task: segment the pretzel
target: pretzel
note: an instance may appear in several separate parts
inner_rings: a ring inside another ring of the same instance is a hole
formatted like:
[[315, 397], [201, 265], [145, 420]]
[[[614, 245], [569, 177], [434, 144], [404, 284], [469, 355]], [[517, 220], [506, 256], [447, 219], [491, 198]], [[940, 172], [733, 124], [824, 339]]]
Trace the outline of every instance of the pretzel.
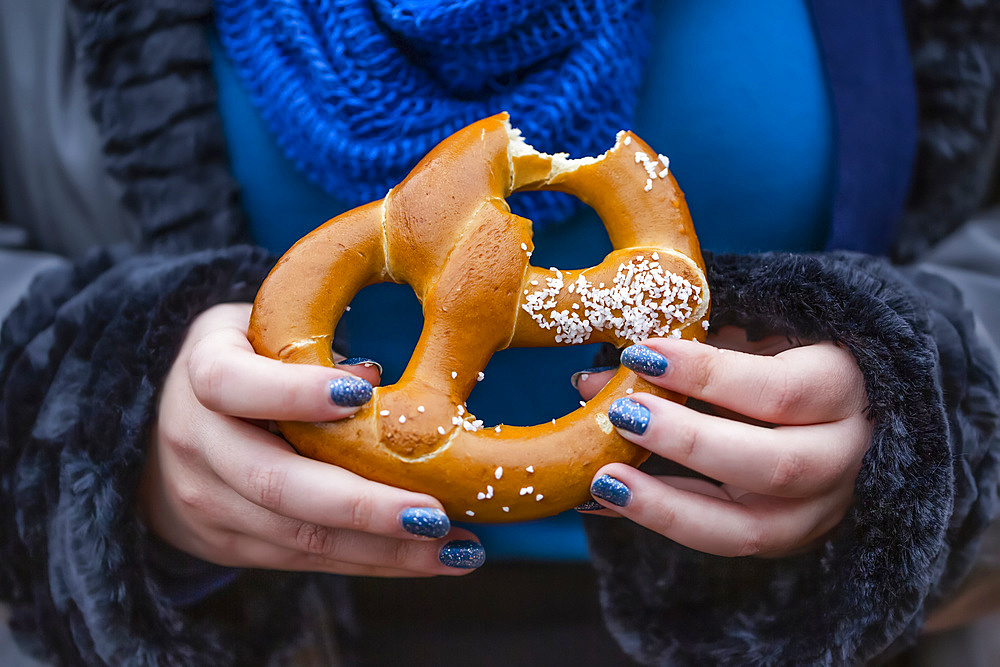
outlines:
[[[286, 362], [334, 366], [331, 347], [335, 326], [356, 293], [369, 284], [388, 281], [410, 284], [423, 307], [424, 325], [412, 357], [398, 383], [375, 388], [373, 398], [351, 418], [327, 423], [280, 422], [277, 427], [299, 453], [346, 468], [366, 478], [438, 497], [449, 516], [478, 523], [533, 519], [558, 513], [590, 499], [589, 484], [598, 468], [616, 460], [638, 466], [649, 454], [618, 435], [606, 415], [613, 400], [639, 391], [684, 401], [622, 368], [594, 399], [565, 416], [537, 426], [486, 426], [466, 410], [466, 401], [493, 353], [504, 348], [606, 342], [621, 347], [655, 335], [704, 340], [710, 297], [704, 265], [685, 199], [663, 159], [631, 132], [619, 132], [615, 145], [600, 157], [571, 159], [564, 154], [546, 155], [527, 145], [503, 113], [466, 126], [439, 144], [385, 198], [343, 213], [302, 238], [279, 260], [257, 294], [247, 335], [257, 353]], [[533, 267], [531, 221], [511, 213], [505, 198], [514, 191], [545, 189], [568, 192], [594, 208], [605, 224], [614, 249], [599, 266], [579, 270]]]

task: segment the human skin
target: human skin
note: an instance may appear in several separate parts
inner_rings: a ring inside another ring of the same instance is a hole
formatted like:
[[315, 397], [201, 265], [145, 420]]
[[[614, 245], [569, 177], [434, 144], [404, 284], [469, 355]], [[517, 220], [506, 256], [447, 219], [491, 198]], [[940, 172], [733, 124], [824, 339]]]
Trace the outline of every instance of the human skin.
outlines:
[[[594, 496], [606, 509], [594, 513], [628, 518], [683, 545], [715, 555], [778, 557], [804, 552], [841, 521], [852, 502], [855, 481], [872, 436], [872, 426], [865, 414], [867, 400], [862, 375], [850, 352], [830, 342], [796, 345], [782, 336], [751, 343], [740, 329], [728, 328], [710, 337], [706, 344], [672, 339], [652, 339], [641, 343], [662, 359], [666, 369], [661, 375], [643, 375], [650, 382], [696, 399], [696, 406], [684, 406], [643, 393], [628, 397], [646, 409], [642, 434], [618, 427], [620, 435], [660, 456], [680, 464], [711, 479], [652, 475], [619, 463], [603, 467], [594, 478], [599, 487], [614, 488], [613, 502]], [[608, 371], [581, 377], [578, 386], [585, 400], [596, 393], [611, 375]], [[627, 487], [627, 491], [603, 478], [605, 474]]]
[[[138, 499], [139, 510], [154, 533], [173, 546], [210, 562], [228, 566], [340, 573], [348, 575], [413, 577], [464, 574], [482, 562], [482, 549], [469, 531], [451, 527], [435, 498], [372, 482], [340, 468], [299, 456], [285, 441], [267, 429], [271, 419], [320, 421], [347, 418], [359, 408], [339, 406], [331, 400], [330, 382], [350, 376], [340, 369], [288, 364], [255, 355], [246, 337], [251, 304], [223, 304], [207, 310], [192, 323], [163, 387]], [[405, 513], [415, 510], [423, 517], [440, 518], [429, 535], [414, 534], [406, 530]], [[354, 373], [377, 385], [379, 378], [377, 366], [350, 366]]]

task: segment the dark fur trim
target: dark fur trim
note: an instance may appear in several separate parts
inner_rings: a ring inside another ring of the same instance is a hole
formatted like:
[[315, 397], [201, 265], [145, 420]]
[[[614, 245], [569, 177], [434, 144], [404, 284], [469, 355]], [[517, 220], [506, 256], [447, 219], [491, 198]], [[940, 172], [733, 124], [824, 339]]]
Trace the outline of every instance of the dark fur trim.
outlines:
[[957, 295], [936, 279], [919, 275], [920, 290], [887, 264], [859, 256], [803, 256], [770, 254], [755, 256], [721, 255], [710, 259], [714, 326], [737, 325], [756, 335], [779, 333], [806, 340], [836, 340], [852, 351], [864, 375], [874, 427], [874, 439], [856, 483], [856, 502], [843, 522], [817, 552], [779, 560], [719, 558], [691, 551], [629, 522], [589, 518], [590, 543], [602, 581], [602, 598], [609, 624], [626, 651], [646, 664], [860, 664], [896, 645], [911, 643], [922, 625], [926, 606], [948, 592], [968, 567], [982, 527], [997, 510], [999, 410], [997, 376], [987, 352], [976, 345], [969, 320], [959, 309]]
[[904, 3], [918, 92], [920, 134], [917, 158], [910, 198], [897, 241], [895, 256], [898, 261], [910, 261], [935, 244], [996, 197], [996, 165], [1000, 141], [1000, 4], [994, 0], [911, 0]]
[[120, 261], [111, 253], [98, 253], [74, 271], [47, 274], [4, 324], [0, 365], [0, 465], [3, 514], [0, 594], [13, 602], [13, 626], [21, 635], [32, 635], [49, 657], [67, 664], [242, 664], [259, 659], [264, 645], [273, 650], [289, 640], [300, 620], [294, 604], [297, 577], [273, 582], [281, 591], [269, 601], [268, 614], [250, 614], [244, 627], [223, 623], [210, 625], [170, 607], [149, 574], [143, 528], [132, 510], [159, 387], [193, 317], [215, 302], [251, 299], [273, 260], [260, 250], [239, 247], [181, 257], [140, 257]]
[[122, 186], [122, 202], [136, 229], [141, 230], [141, 247], [169, 251], [184, 251], [223, 246], [246, 239], [245, 218], [238, 201], [238, 185], [229, 170], [223, 130], [217, 108], [210, 50], [205, 36], [212, 9], [211, 0], [186, 0], [171, 2], [140, 0], [72, 0], [78, 14], [79, 49], [91, 107], [101, 135], [107, 172]]

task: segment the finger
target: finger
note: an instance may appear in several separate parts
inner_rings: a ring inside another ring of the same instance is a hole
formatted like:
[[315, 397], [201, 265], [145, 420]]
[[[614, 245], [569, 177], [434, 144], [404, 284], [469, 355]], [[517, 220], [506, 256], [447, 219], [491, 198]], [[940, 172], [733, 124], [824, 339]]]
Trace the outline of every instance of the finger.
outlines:
[[436, 574], [454, 574], [456, 570], [476, 569], [485, 561], [485, 550], [470, 532], [459, 528], [452, 529], [445, 540], [419, 541], [390, 538], [363, 532], [294, 521], [272, 514], [261, 518], [261, 538], [276, 545], [298, 551], [304, 558], [316, 558], [328, 561]]
[[791, 553], [812, 542], [831, 528], [840, 516], [833, 496], [815, 500], [791, 500], [754, 496], [752, 506], [696, 490], [687, 481], [682, 489], [674, 478], [655, 478], [623, 464], [610, 464], [598, 472], [591, 490], [596, 499], [633, 521], [687, 547], [719, 556], [771, 556]]
[[622, 355], [622, 364], [660, 386], [703, 401], [726, 408], [755, 419], [778, 424], [810, 424], [837, 420], [862, 410], [865, 401], [864, 383], [856, 362], [848, 351], [832, 343], [823, 343], [793, 348], [771, 357], [726, 350], [695, 342], [677, 339], [652, 339], [625, 349]]
[[571, 385], [578, 390], [585, 401], [588, 401], [594, 397], [614, 375], [618, 367], [605, 366], [607, 367], [590, 368], [574, 373], [571, 378]]
[[856, 474], [870, 438], [867, 422], [861, 418], [816, 425], [769, 428], [702, 413], [673, 402], [647, 394], [635, 394], [616, 400], [608, 410], [609, 419], [622, 436], [648, 450], [716, 480], [758, 493], [789, 498], [807, 497], [826, 492]]
[[443, 537], [450, 528], [450, 523], [440, 503], [429, 495], [412, 492], [367, 480], [342, 468], [301, 456], [280, 438], [235, 418], [226, 418], [223, 431], [214, 435], [214, 446], [207, 451], [208, 464], [220, 478], [242, 497], [271, 512], [302, 522], [394, 537], [413, 539]]
[[608, 508], [595, 500], [591, 499], [575, 507], [575, 510], [588, 516], [602, 516], [612, 518], [620, 518], [619, 514]]
[[213, 412], [247, 418], [301, 421], [326, 421], [348, 417], [372, 397], [372, 384], [366, 380], [344, 371], [315, 365], [288, 364], [256, 354], [246, 338], [245, 332], [236, 327], [226, 327], [213, 330], [198, 340], [192, 347], [188, 361], [188, 372], [193, 392], [200, 403]]
[[[325, 572], [351, 576], [400, 577], [427, 577], [441, 575], [461, 576], [477, 568], [466, 565], [461, 567], [445, 565], [440, 556], [442, 549], [449, 553], [455, 548], [438, 545], [432, 553], [438, 553], [437, 560], [432, 559], [426, 567], [404, 558], [401, 567], [380, 565], [372, 562], [360, 562], [339, 560], [321, 552], [311, 552], [275, 544], [248, 535], [237, 535], [228, 541], [228, 548], [217, 550], [224, 555], [217, 559], [219, 564], [233, 567], [299, 571]], [[395, 546], [391, 545], [384, 546], [384, 551], [391, 552]], [[400, 554], [405, 553], [405, 547], [400, 544]], [[446, 555], [445, 560], [452, 563]], [[389, 538], [380, 538], [389, 542]]]
[[378, 386], [381, 380], [382, 368], [381, 364], [374, 360], [366, 357], [353, 357], [341, 360], [340, 355], [334, 355], [336, 367], [359, 377], [363, 378], [373, 386]]

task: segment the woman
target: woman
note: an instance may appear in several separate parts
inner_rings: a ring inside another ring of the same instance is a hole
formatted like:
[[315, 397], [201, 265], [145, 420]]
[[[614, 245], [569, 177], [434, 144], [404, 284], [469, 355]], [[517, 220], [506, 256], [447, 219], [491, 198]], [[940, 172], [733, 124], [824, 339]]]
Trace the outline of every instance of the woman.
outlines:
[[[337, 419], [351, 411], [317, 392], [279, 414], [266, 385], [247, 387], [236, 373], [260, 365], [240, 337], [247, 308], [214, 304], [249, 300], [274, 257], [236, 242], [248, 233], [278, 251], [300, 231], [283, 229], [239, 150], [248, 144], [233, 123], [253, 115], [233, 110], [225, 78], [236, 74], [286, 153], [317, 183], [330, 176], [326, 192], [364, 200], [367, 171], [309, 164], [294, 146], [306, 118], [286, 118], [251, 77], [271, 71], [252, 51], [298, 35], [305, 44], [288, 52], [303, 58], [339, 27], [362, 25], [372, 36], [384, 29], [403, 45], [393, 54], [439, 74], [453, 100], [488, 98], [493, 86], [516, 93], [547, 60], [516, 72], [475, 70], [487, 81], [461, 77], [468, 53], [516, 56], [524, 14], [474, 24], [485, 34], [457, 47], [429, 20], [404, 3], [298, 10], [290, 5], [256, 16], [250, 6], [218, 2], [220, 42], [209, 70], [208, 5], [179, 3], [135, 12], [129, 3], [83, 5], [73, 14], [96, 135], [115, 181], [77, 188], [92, 202], [99, 187], [120, 197], [119, 228], [76, 245], [131, 240], [43, 274], [5, 321], [3, 361], [5, 507], [4, 593], [14, 604], [16, 626], [64, 661], [242, 661], [295, 646], [317, 588], [339, 588], [343, 580], [246, 572], [231, 567], [333, 571], [343, 574], [460, 574], [483, 555], [475, 530], [449, 526], [433, 498], [386, 488], [299, 459], [263, 430], [231, 417]], [[716, 464], [747, 432], [732, 421], [647, 403], [649, 431], [622, 433], [674, 462], [727, 483], [721, 488], [629, 469], [611, 467], [596, 478], [595, 497], [624, 520], [595, 519], [587, 525], [609, 627], [626, 652], [640, 662], [857, 662], [890, 654], [915, 640], [926, 612], [951, 594], [968, 569], [995, 505], [997, 387], [992, 363], [951, 287], [926, 275], [901, 273], [879, 259], [830, 252], [819, 255], [718, 255], [710, 264], [716, 344], [761, 354], [731, 354], [720, 386], [691, 371], [709, 362], [681, 347], [651, 341], [652, 377], [718, 406], [779, 425], [801, 447], [807, 432], [823, 431], [791, 469], [762, 457], [723, 471]], [[803, 40], [774, 47], [772, 63], [792, 60], [782, 47], [815, 59], [794, 90], [815, 103], [795, 138], [814, 136], [814, 161], [787, 150], [782, 175], [810, 167], [806, 202], [781, 199], [782, 213], [761, 239], [739, 239], [738, 250], [776, 249], [794, 231], [808, 230], [782, 249], [914, 253], [942, 236], [935, 215], [954, 226], [984, 202], [985, 153], [966, 146], [940, 183], [945, 150], [928, 142], [920, 155], [910, 209], [899, 227], [915, 139], [909, 55], [900, 11], [888, 4], [844, 7], [773, 5]], [[673, 61], [662, 48], [691, 33], [718, 39], [733, 23], [680, 4], [607, 9], [592, 32], [568, 31], [584, 65], [587, 45], [620, 44], [624, 56], [641, 58], [643, 28], [689, 17], [695, 30], [653, 40], [649, 78]], [[996, 131], [953, 110], [927, 106], [950, 81], [934, 78], [952, 55], [929, 30], [995, 19], [995, 10], [908, 9], [927, 139], [949, 129]], [[633, 122], [653, 145], [673, 105], [638, 103], [683, 87], [684, 64], [668, 89], [650, 85], [640, 93], [639, 67], [604, 71], [588, 95], [570, 94], [568, 108], [619, 126]], [[682, 179], [706, 247], [727, 251], [725, 213], [739, 210], [740, 197], [718, 195], [718, 165]], [[586, 252], [593, 228], [583, 218], [560, 227], [566, 204], [545, 200], [523, 204], [540, 225], [535, 238], [575, 237]], [[345, 378], [339, 371], [263, 367], [248, 377], [316, 387]], [[531, 25], [593, 24], [594, 8], [581, 4], [542, 6]], [[800, 386], [784, 404], [750, 399], [737, 390], [759, 377]], [[683, 453], [662, 423], [682, 423], [710, 446], [706, 463]], [[399, 342], [380, 343], [357, 324], [350, 353], [391, 358]], [[274, 471], [328, 494], [276, 495]], [[211, 612], [217, 590], [246, 602], [239, 619]], [[542, 131], [575, 126], [564, 116], [545, 124], [544, 106], [524, 115]], [[724, 70], [697, 80], [679, 100], [710, 98], [700, 88]], [[222, 392], [202, 390], [205, 364], [222, 378]], [[778, 338], [809, 343], [767, 358]], [[362, 56], [336, 50], [350, 35], [330, 46], [335, 66]], [[621, 100], [587, 106], [611, 83]], [[964, 89], [986, 112], [993, 91]], [[724, 209], [699, 215], [696, 201], [722, 200]], [[278, 204], [296, 200], [293, 180], [281, 184]], [[438, 133], [462, 119], [438, 109]], [[801, 376], [766, 375], [778, 367], [805, 369]], [[40, 215], [19, 217], [40, 237]], [[360, 363], [356, 373], [375, 383], [377, 375]], [[284, 171], [272, 160], [264, 171], [270, 179]], [[553, 28], [553, 54], [567, 49]], [[578, 383], [586, 396], [599, 372]], [[774, 453], [782, 443], [765, 439], [764, 451]], [[240, 38], [260, 29], [249, 50]], [[67, 242], [67, 223], [51, 242]], [[691, 150], [705, 150], [706, 130]], [[335, 589], [318, 600], [344, 599]], [[988, 54], [991, 42], [971, 40]]]

